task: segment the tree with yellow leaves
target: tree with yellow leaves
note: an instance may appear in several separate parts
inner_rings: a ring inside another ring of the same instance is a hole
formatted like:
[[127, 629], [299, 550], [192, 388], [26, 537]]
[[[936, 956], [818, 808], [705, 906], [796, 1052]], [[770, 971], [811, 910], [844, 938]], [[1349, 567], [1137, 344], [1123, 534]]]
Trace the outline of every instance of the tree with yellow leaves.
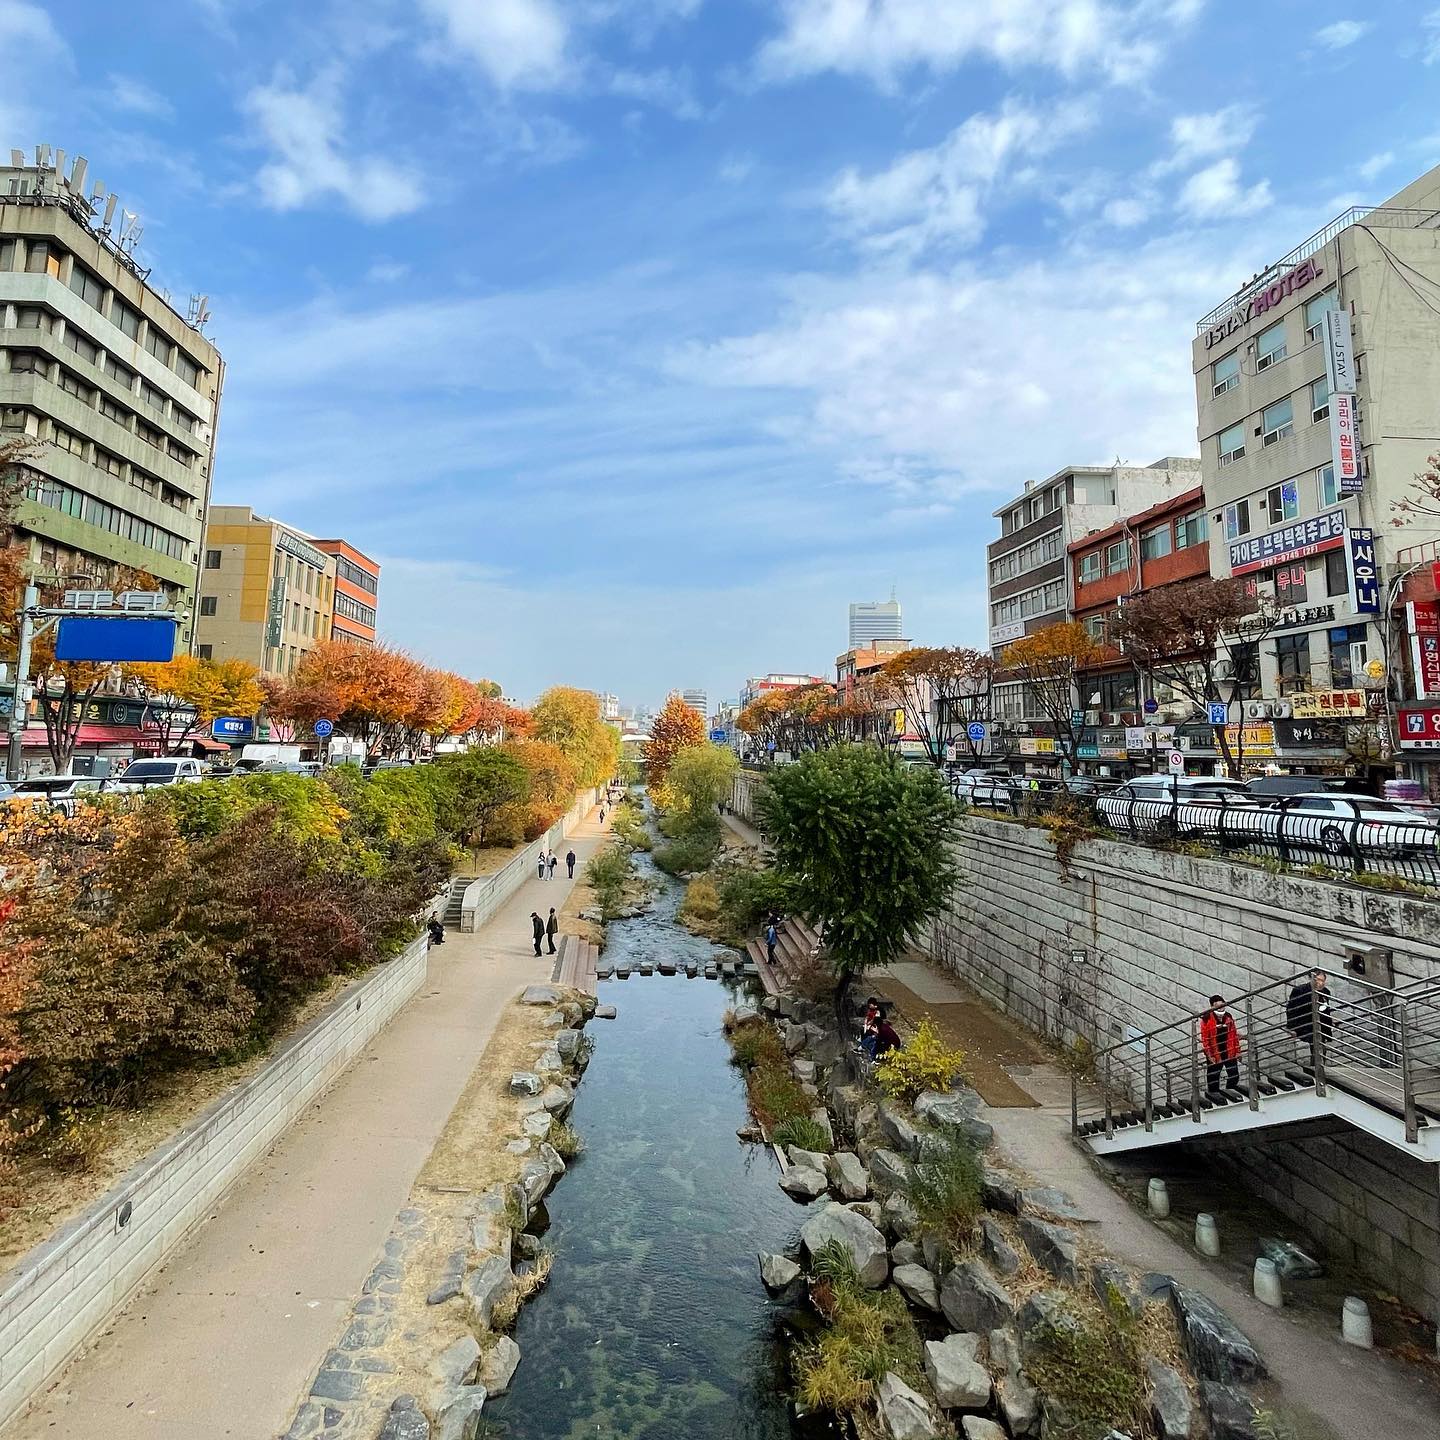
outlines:
[[159, 734], [164, 753], [173, 754], [194, 734], [205, 732], [219, 716], [253, 717], [266, 699], [256, 667], [240, 659], [212, 660], [181, 654], [168, 662], [127, 666], [124, 673], [142, 685], [148, 697], [145, 725]]
[[1072, 621], [1055, 624], [1025, 636], [1005, 648], [1001, 664], [1008, 676], [1022, 681], [1040, 712], [1052, 724], [1063, 762], [1074, 768], [1082, 724], [1076, 724], [1077, 705], [1077, 674], [1099, 662], [1104, 651], [1082, 623]]

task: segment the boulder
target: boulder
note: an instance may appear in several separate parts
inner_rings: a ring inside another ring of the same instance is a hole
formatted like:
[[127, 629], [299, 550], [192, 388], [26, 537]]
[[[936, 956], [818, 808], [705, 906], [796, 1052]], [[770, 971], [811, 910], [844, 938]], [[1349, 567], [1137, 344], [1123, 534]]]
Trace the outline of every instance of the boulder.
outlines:
[[825, 1244], [836, 1240], [849, 1252], [859, 1273], [861, 1281], [867, 1288], [878, 1288], [884, 1285], [889, 1273], [888, 1253], [882, 1233], [865, 1218], [841, 1204], [829, 1202], [800, 1228], [801, 1242], [812, 1260]]
[[747, 1005], [739, 1005], [734, 1012], [734, 1021], [738, 1024], [757, 1018], [759, 1013], [755, 1006]]
[[519, 1138], [509, 1141], [504, 1147], [507, 1153], [518, 1155], [528, 1154], [532, 1148], [532, 1141], [527, 1138]]
[[800, 1278], [802, 1273], [799, 1265], [784, 1255], [761, 1252], [758, 1257], [762, 1282], [767, 1290], [774, 1295], [790, 1288]]
[[978, 1358], [981, 1337], [975, 1334], [957, 1333], [937, 1341], [925, 1342], [923, 1364], [938, 1402], [944, 1409], [983, 1410], [988, 1406], [992, 1389], [990, 1373]]
[[1249, 1339], [1208, 1297], [1190, 1287], [1175, 1282], [1170, 1286], [1171, 1302], [1179, 1322], [1182, 1343], [1191, 1368], [1197, 1376], [1227, 1384], [1250, 1382], [1265, 1377], [1267, 1370]]
[[805, 1047], [807, 1039], [804, 1029], [798, 1026], [792, 1025], [785, 1027], [783, 1033], [783, 1047], [787, 1055], [793, 1057], [799, 1054]]
[[793, 1165], [824, 1172], [828, 1170], [827, 1160], [828, 1156], [822, 1153], [806, 1150], [796, 1146], [791, 1146], [786, 1148], [789, 1161]]
[[480, 1368], [480, 1381], [489, 1396], [493, 1397], [505, 1394], [520, 1362], [521, 1354], [518, 1344], [508, 1336], [502, 1335], [484, 1356]]
[[1150, 1417], [1158, 1440], [1189, 1440], [1194, 1424], [1194, 1407], [1190, 1393], [1180, 1375], [1172, 1368], [1153, 1356], [1147, 1356], [1145, 1362], [1146, 1373], [1149, 1387], [1148, 1406]]
[[557, 1048], [550, 1046], [541, 1053], [536, 1062], [535, 1068], [540, 1076], [553, 1076], [562, 1072], [564, 1068], [564, 1063]]
[[884, 1376], [877, 1389], [877, 1406], [884, 1433], [893, 1440], [936, 1440], [936, 1422], [927, 1401], [892, 1371]]
[[994, 1422], [977, 1416], [965, 1416], [962, 1420], [962, 1431], [964, 1440], [1007, 1440], [1005, 1429]]
[[426, 1300], [427, 1306], [440, 1304], [460, 1294], [465, 1272], [466, 1254], [465, 1250], [457, 1250], [448, 1256], [438, 1284], [427, 1295]]
[[542, 1018], [541, 1027], [545, 1030], [559, 1030], [565, 1026], [565, 1017], [558, 1011], [553, 1011]]
[[919, 1219], [913, 1207], [905, 1196], [897, 1193], [887, 1197], [882, 1206], [882, 1212], [885, 1224], [892, 1233], [900, 1237], [914, 1239], [920, 1231]]
[[523, 1232], [515, 1237], [514, 1246], [515, 1251], [521, 1260], [532, 1261], [536, 1259], [544, 1247], [539, 1237]]
[[906, 1117], [896, 1108], [889, 1104], [882, 1104], [878, 1109], [877, 1126], [887, 1145], [900, 1154], [912, 1157], [918, 1153], [920, 1139], [919, 1133]]
[[863, 1200], [869, 1193], [869, 1182], [867, 1173], [856, 1155], [851, 1152], [841, 1151], [827, 1156], [825, 1167], [830, 1184], [843, 1200]]
[[1059, 1330], [1078, 1332], [1081, 1327], [1065, 1291], [1043, 1290], [1028, 1296], [1016, 1319], [1020, 1335], [1022, 1356], [1029, 1353], [1047, 1332]]
[[514, 1211], [520, 1230], [529, 1226], [532, 1208], [525, 1187], [517, 1181], [504, 1186], [502, 1194], [502, 1209]]
[[792, 1062], [792, 1069], [797, 1079], [803, 1082], [814, 1082], [816, 1075], [816, 1066], [813, 1060], [796, 1057]]
[[566, 1167], [565, 1161], [553, 1147], [547, 1143], [541, 1143], [540, 1148], [540, 1159], [549, 1169], [552, 1177], [557, 1179], [565, 1173]]
[[1201, 1404], [1209, 1429], [1210, 1440], [1261, 1440], [1261, 1435], [1275, 1433], [1269, 1426], [1264, 1433], [1258, 1428], [1254, 1409], [1247, 1397], [1233, 1386], [1203, 1379], [1200, 1384]]
[[967, 1086], [960, 1085], [949, 1091], [926, 1090], [920, 1093], [913, 1103], [914, 1112], [922, 1120], [932, 1124], [952, 1123], [954, 1118], [976, 1113], [983, 1102], [980, 1096]]
[[869, 1158], [869, 1168], [875, 1186], [886, 1191], [902, 1189], [908, 1184], [911, 1172], [908, 1162], [898, 1154], [890, 1150], [881, 1148], [873, 1151]]
[[982, 1257], [999, 1276], [1008, 1277], [1017, 1273], [1021, 1264], [1020, 1256], [999, 1224], [987, 1215], [980, 1220], [980, 1252]]
[[987, 1209], [1018, 1216], [1022, 1206], [1020, 1186], [1005, 1172], [986, 1165], [982, 1167], [982, 1201]]
[[545, 1087], [539, 1096], [542, 1106], [545, 1110], [558, 1118], [563, 1118], [573, 1105], [573, 1092], [566, 1086], [551, 1084]]
[[427, 1418], [419, 1408], [414, 1396], [402, 1394], [392, 1402], [378, 1440], [430, 1440], [431, 1431]]
[[481, 1414], [487, 1396], [483, 1385], [455, 1387], [435, 1404], [435, 1440], [476, 1440], [480, 1434]]
[[1038, 1264], [1055, 1278], [1068, 1285], [1079, 1284], [1077, 1241], [1074, 1233], [1062, 1226], [1034, 1218], [1026, 1214], [1019, 1217], [1018, 1226], [1022, 1242]]
[[934, 1233], [926, 1231], [921, 1235], [922, 1263], [936, 1275], [942, 1277], [951, 1267], [954, 1258], [949, 1245]]
[[532, 1209], [539, 1204], [551, 1187], [555, 1177], [549, 1165], [542, 1159], [537, 1158], [525, 1161], [520, 1172], [519, 1182], [524, 1190], [528, 1206]]
[[1026, 1212], [1053, 1220], [1087, 1222], [1091, 1217], [1084, 1213], [1072, 1198], [1064, 1191], [1054, 1187], [1023, 1188], [1020, 1193], [1023, 1208]]
[[598, 1019], [612, 1020], [616, 1019], [618, 1013], [615, 1006], [606, 1004], [608, 1005], [597, 1005], [593, 1016]]
[[510, 1093], [518, 1095], [539, 1096], [544, 1088], [544, 1083], [539, 1075], [534, 1072], [518, 1071], [512, 1074], [509, 1084]]
[[554, 1039], [554, 1046], [562, 1058], [567, 1061], [573, 1060], [578, 1050], [583, 1032], [577, 1029], [563, 1029], [557, 1033]]
[[924, 1261], [923, 1251], [920, 1246], [911, 1241], [901, 1240], [894, 1244], [891, 1249], [892, 1266], [896, 1267], [904, 1265], [923, 1265]]
[[937, 1313], [940, 1308], [938, 1283], [935, 1276], [922, 1266], [911, 1264], [896, 1267], [892, 1273], [892, 1281], [911, 1305]]
[[522, 1131], [525, 1136], [538, 1140], [547, 1140], [555, 1120], [550, 1113], [543, 1110], [524, 1117], [522, 1124]]
[[880, 1203], [873, 1201], [862, 1201], [846, 1202], [846, 1208], [860, 1215], [882, 1232], [886, 1231], [886, 1219]]
[[526, 987], [520, 998], [520, 1004], [534, 1006], [543, 1005], [553, 1005], [559, 1003], [561, 999], [561, 992], [552, 986], [538, 985]]
[[1015, 1311], [1010, 1295], [999, 1283], [985, 1264], [978, 1259], [967, 1259], [956, 1265], [945, 1278], [940, 1293], [941, 1308], [947, 1319], [956, 1330], [969, 1333], [986, 1332], [1004, 1325], [1013, 1318]]
[[431, 1361], [429, 1369], [431, 1378], [443, 1389], [470, 1384], [476, 1377], [481, 1356], [481, 1348], [472, 1335], [464, 1335]]
[[579, 1003], [571, 1000], [565, 1000], [559, 1008], [567, 1026], [571, 1028], [580, 1028], [584, 1020], [584, 1012]]
[[[810, 1112], [810, 1118], [819, 1126], [826, 1136], [826, 1144], [827, 1150], [833, 1150], [835, 1143], [835, 1136], [828, 1111], [822, 1106], [818, 1106]], [[818, 1098], [819, 1091], [813, 1086], [806, 1085], [801, 1088], [812, 1094], [812, 1098]]]
[[1034, 1437], [1040, 1435], [1041, 1409], [1038, 1393], [1021, 1374], [996, 1381], [996, 1393], [1001, 1415], [1010, 1434], [1016, 1437]]
[[496, 1304], [513, 1290], [515, 1281], [508, 1260], [497, 1255], [486, 1260], [466, 1277], [461, 1290], [477, 1330], [487, 1330]]
[[779, 1186], [794, 1198], [805, 1200], [813, 1200], [824, 1194], [829, 1186], [824, 1171], [808, 1166], [792, 1165], [779, 1180]]
[[472, 1216], [470, 1223], [471, 1243], [477, 1255], [482, 1258], [490, 1254], [501, 1254], [509, 1261], [512, 1241], [510, 1228], [503, 1212], [487, 1208]]
[[1143, 1301], [1129, 1272], [1123, 1267], [1110, 1260], [1099, 1260], [1089, 1267], [1090, 1286], [1097, 1297], [1104, 1304], [1118, 1303], [1125, 1306], [1136, 1318], [1143, 1312]]

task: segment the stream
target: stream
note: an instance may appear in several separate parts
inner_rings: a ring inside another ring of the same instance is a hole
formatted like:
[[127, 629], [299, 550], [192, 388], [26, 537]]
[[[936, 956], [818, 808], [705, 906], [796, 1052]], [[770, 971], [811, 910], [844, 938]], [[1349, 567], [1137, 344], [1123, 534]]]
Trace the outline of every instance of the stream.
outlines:
[[[735, 984], [637, 973], [629, 979], [600, 982], [599, 1002], [617, 1006], [618, 1020], [590, 1022], [596, 1045], [570, 1120], [587, 1146], [547, 1199], [554, 1266], [548, 1285], [522, 1312], [514, 1335], [524, 1357], [509, 1393], [484, 1407], [485, 1435], [532, 1440], [790, 1440], [792, 1429], [774, 1313], [758, 1276], [757, 1251], [780, 1251], [792, 1243], [806, 1213], [777, 1186], [778, 1167], [769, 1149], [742, 1145], [734, 1132], [749, 1121], [742, 1079], [731, 1066], [721, 1016], [739, 1000]], [[733, 958], [735, 953], [689, 933], [674, 918], [684, 888], [637, 853], [636, 866], [657, 888], [647, 913], [609, 924], [606, 957], [617, 962]]]

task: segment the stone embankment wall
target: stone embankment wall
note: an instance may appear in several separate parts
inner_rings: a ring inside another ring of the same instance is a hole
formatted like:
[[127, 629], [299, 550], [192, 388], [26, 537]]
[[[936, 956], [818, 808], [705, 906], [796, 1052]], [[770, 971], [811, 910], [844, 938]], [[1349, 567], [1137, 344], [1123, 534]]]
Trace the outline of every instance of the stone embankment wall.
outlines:
[[[1055, 1042], [1103, 1047], [1196, 1013], [1216, 990], [1232, 998], [1316, 963], [1339, 971], [1353, 950], [1381, 946], [1393, 951], [1396, 985], [1440, 975], [1440, 907], [1432, 902], [1121, 842], [1086, 840], [1078, 846], [1064, 875], [1047, 830], [967, 816], [956, 830], [961, 879], [951, 903], [931, 931], [932, 956], [995, 1005]], [[1370, 1277], [1433, 1316], [1440, 1305], [1440, 1170], [1346, 1126], [1331, 1125], [1322, 1134], [1310, 1129], [1264, 1131], [1255, 1143], [1216, 1139], [1206, 1147], [1259, 1195], [1301, 1225], [1331, 1257], [1352, 1261]]]
[[103, 1326], [148, 1274], [232, 1183], [351, 1061], [421, 986], [427, 974], [427, 941], [423, 933], [401, 954], [350, 986], [318, 1017], [295, 1034], [262, 1069], [228, 1093], [138, 1165], [56, 1236], [30, 1253], [0, 1286], [0, 1424], [13, 1415], [89, 1336]]
[[754, 796], [757, 786], [763, 783], [764, 778], [762, 774], [755, 772], [743, 771], [736, 775], [732, 783], [731, 808], [736, 815], [753, 824], [755, 819]]
[[583, 792], [571, 809], [543, 835], [525, 847], [494, 874], [478, 878], [466, 888], [462, 902], [460, 928], [462, 932], [471, 933], [481, 928], [535, 870], [536, 857], [542, 848], [548, 852], [561, 844], [577, 827], [595, 805], [599, 791], [593, 789]]

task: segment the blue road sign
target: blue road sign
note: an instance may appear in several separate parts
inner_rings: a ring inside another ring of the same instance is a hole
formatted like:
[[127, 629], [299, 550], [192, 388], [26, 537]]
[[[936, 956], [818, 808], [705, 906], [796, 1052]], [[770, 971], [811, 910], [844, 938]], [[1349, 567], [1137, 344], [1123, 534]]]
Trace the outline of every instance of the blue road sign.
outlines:
[[151, 619], [77, 616], [61, 618], [57, 627], [55, 645], [55, 659], [65, 661], [122, 662], [168, 662], [175, 656], [176, 622], [172, 619]]
[[322, 718], [314, 722], [313, 730], [316, 736], [323, 739], [328, 737], [333, 733], [334, 725], [331, 720]]
[[1228, 722], [1228, 706], [1222, 702], [1209, 702], [1207, 706], [1208, 716], [1208, 723], [1213, 726], [1224, 725]]
[[718, 728], [710, 730], [709, 735], [711, 742], [718, 744], [723, 744], [727, 742], [728, 738], [728, 732], [722, 728]]
[[979, 722], [971, 722], [967, 727], [966, 733], [969, 740], [977, 743], [983, 741], [986, 736], [986, 728], [984, 724]]
[[1143, 707], [1145, 714], [1155, 714], [1159, 708], [1158, 702], [1153, 698], [1148, 698], [1144, 702]]

